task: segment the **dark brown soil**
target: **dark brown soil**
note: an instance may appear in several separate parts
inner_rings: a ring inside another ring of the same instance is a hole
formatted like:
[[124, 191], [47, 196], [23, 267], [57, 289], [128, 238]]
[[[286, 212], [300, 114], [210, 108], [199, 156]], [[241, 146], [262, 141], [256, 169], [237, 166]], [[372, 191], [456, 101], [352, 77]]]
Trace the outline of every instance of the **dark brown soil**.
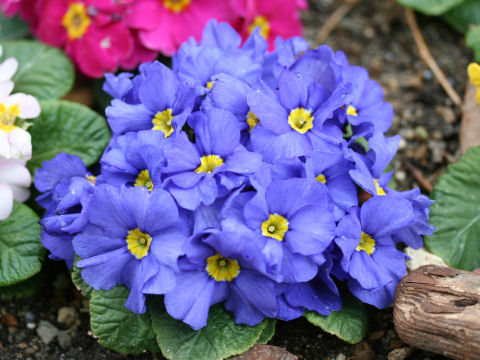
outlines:
[[[406, 166], [407, 162], [418, 169], [433, 184], [449, 162], [458, 157], [459, 111], [444, 92], [419, 56], [411, 34], [405, 22], [403, 8], [393, 0], [374, 1], [363, 0], [343, 19], [325, 42], [335, 49], [344, 51], [352, 64], [364, 66], [368, 69], [372, 77], [384, 87], [387, 100], [393, 104], [395, 111], [394, 125], [390, 133], [402, 135], [403, 139], [399, 153], [393, 162], [398, 190], [405, 190], [419, 185]], [[32, 298], [0, 303], [0, 360], [25, 359], [162, 359], [160, 355], [144, 354], [137, 356], [123, 356], [101, 347], [90, 334], [88, 313], [85, 303], [72, 285], [64, 266], [47, 261], [45, 271], [49, 272], [48, 280], [37, 295]], [[283, 347], [300, 358], [312, 360], [320, 359], [341, 360], [404, 359], [388, 356], [392, 350], [408, 346], [399, 340], [394, 330], [391, 308], [380, 311], [371, 308], [370, 313], [370, 323], [369, 332], [365, 341], [356, 345], [351, 345], [323, 332], [302, 318], [288, 323], [278, 322], [276, 334], [270, 344]], [[439, 19], [417, 15], [420, 28], [433, 55], [455, 89], [463, 95], [466, 78], [466, 67], [473, 55], [465, 48], [463, 37], [455, 32]], [[325, 20], [344, 1], [326, 0], [310, 0], [310, 10], [303, 14], [306, 37], [312, 41]], [[56, 338], [46, 346], [38, 336], [35, 328], [42, 319], [48, 321], [60, 330], [65, 330], [72, 344], [63, 349]], [[58, 311], [63, 305], [75, 308], [80, 315], [81, 324], [78, 328], [64, 326], [57, 322]], [[415, 349], [407, 358], [415, 360], [444, 359], [438, 356]], [[9, 313], [18, 323], [13, 326], [10, 318]]]

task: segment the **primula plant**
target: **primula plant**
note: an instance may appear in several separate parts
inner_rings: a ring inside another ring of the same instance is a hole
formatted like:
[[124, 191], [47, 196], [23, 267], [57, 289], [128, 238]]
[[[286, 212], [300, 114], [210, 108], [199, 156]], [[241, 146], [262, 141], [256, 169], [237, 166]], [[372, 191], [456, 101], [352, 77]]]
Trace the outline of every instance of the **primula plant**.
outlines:
[[130, 0], [116, 1], [94, 0], [0, 0], [0, 6], [8, 17], [18, 13], [29, 23], [32, 33], [41, 41], [51, 45], [63, 48], [83, 73], [90, 77], [102, 77], [105, 72], [112, 72], [119, 68], [134, 69], [142, 62], [154, 60], [160, 52], [167, 56], [172, 56], [183, 42], [192, 37], [199, 39], [203, 28], [210, 18], [230, 22], [246, 38], [257, 25], [261, 28], [261, 33], [269, 42], [272, 50], [277, 36], [287, 37], [301, 35], [301, 24], [299, 18], [299, 10], [308, 8], [305, 0], [224, 0]]
[[[73, 66], [69, 60], [60, 50], [32, 41], [8, 41], [1, 44], [0, 63], [0, 299], [31, 294], [39, 286], [40, 282], [29, 279], [40, 271], [45, 252], [40, 240], [41, 228], [38, 223], [39, 217], [30, 207], [22, 202], [29, 204], [30, 186], [35, 170], [46, 160], [63, 151], [69, 151], [81, 156], [85, 162], [90, 164], [96, 161], [109, 138], [106, 124], [101, 117], [85, 107], [56, 99], [67, 93], [73, 85], [74, 77]], [[77, 131], [71, 130], [79, 126]]]
[[91, 172], [79, 157], [63, 153], [43, 163], [34, 180], [41, 194], [36, 200], [47, 211], [42, 221], [42, 241], [52, 258], [65, 260], [78, 287], [90, 298], [91, 328], [102, 344], [124, 353], [160, 350], [167, 359], [221, 359], [243, 352], [256, 343], [265, 343], [274, 335], [274, 319], [289, 320], [305, 315], [308, 320], [351, 342], [359, 342], [365, 331], [365, 315], [359, 302], [351, 299], [348, 293], [365, 303], [381, 308], [391, 304], [395, 287], [406, 272], [404, 253], [397, 248], [400, 243], [416, 248], [423, 246], [422, 236], [434, 232], [427, 220], [431, 201], [417, 189], [400, 193], [388, 186], [392, 173], [384, 170], [397, 151], [400, 137], [385, 137], [393, 118], [392, 106], [384, 101], [381, 87], [360, 67], [350, 65], [342, 51], [335, 52], [325, 45], [310, 51], [304, 38], [277, 39], [273, 52], [257, 27], [243, 44], [241, 36], [227, 23], [208, 22], [201, 40], [185, 42], [173, 56], [171, 69], [158, 62], [142, 63], [138, 73], [107, 74], [104, 89], [114, 98], [105, 113], [113, 136], [95, 170]]

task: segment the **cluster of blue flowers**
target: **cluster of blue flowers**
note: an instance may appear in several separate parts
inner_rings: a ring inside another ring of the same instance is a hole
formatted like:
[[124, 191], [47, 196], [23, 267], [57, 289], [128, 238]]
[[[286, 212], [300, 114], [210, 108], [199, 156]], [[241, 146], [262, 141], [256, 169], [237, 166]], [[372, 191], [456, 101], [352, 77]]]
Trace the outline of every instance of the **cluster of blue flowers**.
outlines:
[[125, 307], [136, 313], [146, 312], [145, 294], [164, 295], [165, 308], [171, 316], [199, 329], [206, 325], [210, 305], [223, 302], [238, 323], [254, 325], [266, 317], [288, 320], [301, 316], [306, 309], [326, 315], [341, 308], [342, 302], [337, 285], [344, 281], [353, 295], [365, 302], [381, 308], [392, 302], [395, 287], [406, 271], [404, 253], [396, 248], [401, 242], [418, 249], [422, 244], [422, 235], [434, 232], [428, 221], [430, 200], [416, 189], [400, 193], [388, 187], [392, 173], [384, 170], [397, 151], [399, 136], [385, 137], [393, 118], [392, 106], [383, 101], [382, 89], [363, 68], [349, 65], [344, 54], [323, 46], [311, 51], [303, 38], [278, 39], [275, 52], [267, 53], [267, 42], [255, 31], [242, 46], [240, 37], [228, 24], [212, 21], [205, 27], [202, 42], [185, 42], [174, 57], [171, 69], [158, 62], [141, 64], [138, 74], [107, 75], [104, 88], [114, 99], [106, 112], [113, 136], [100, 161], [100, 175], [93, 177], [78, 157], [62, 154], [45, 163], [36, 175], [35, 184], [42, 193], [38, 201], [46, 208], [42, 239], [54, 259], [64, 259], [71, 268], [76, 254], [83, 279], [95, 289], [109, 289], [122, 283], [131, 291]]

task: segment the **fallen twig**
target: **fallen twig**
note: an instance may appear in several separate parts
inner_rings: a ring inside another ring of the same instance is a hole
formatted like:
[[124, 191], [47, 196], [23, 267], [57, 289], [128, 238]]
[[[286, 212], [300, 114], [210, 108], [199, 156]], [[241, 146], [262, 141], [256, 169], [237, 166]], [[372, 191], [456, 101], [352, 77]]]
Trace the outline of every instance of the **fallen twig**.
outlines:
[[336, 9], [329, 17], [323, 25], [319, 31], [315, 39], [315, 44], [318, 46], [322, 44], [337, 25], [343, 18], [360, 0], [346, 0], [343, 4]]
[[407, 23], [411, 31], [415, 41], [419, 49], [420, 55], [423, 60], [424, 60], [447, 94], [456, 105], [460, 106], [462, 102], [460, 97], [450, 84], [447, 79], [445, 75], [439, 67], [432, 56], [418, 26], [413, 10], [409, 8], [405, 7], [405, 14]]
[[427, 192], [430, 193], [433, 189], [433, 187], [429, 180], [424, 177], [421, 171], [412, 165], [409, 161], [405, 161], [405, 164], [407, 168], [412, 174], [421, 187]]

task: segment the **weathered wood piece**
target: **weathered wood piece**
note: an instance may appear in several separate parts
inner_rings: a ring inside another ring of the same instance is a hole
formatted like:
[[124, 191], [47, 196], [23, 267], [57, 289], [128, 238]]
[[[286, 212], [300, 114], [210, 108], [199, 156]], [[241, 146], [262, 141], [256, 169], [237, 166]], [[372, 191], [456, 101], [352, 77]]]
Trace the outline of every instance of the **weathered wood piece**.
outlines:
[[471, 272], [432, 265], [421, 267], [410, 273], [401, 281], [396, 290], [394, 306], [394, 321], [396, 330], [401, 340], [415, 347], [455, 359], [480, 359], [480, 274]]

